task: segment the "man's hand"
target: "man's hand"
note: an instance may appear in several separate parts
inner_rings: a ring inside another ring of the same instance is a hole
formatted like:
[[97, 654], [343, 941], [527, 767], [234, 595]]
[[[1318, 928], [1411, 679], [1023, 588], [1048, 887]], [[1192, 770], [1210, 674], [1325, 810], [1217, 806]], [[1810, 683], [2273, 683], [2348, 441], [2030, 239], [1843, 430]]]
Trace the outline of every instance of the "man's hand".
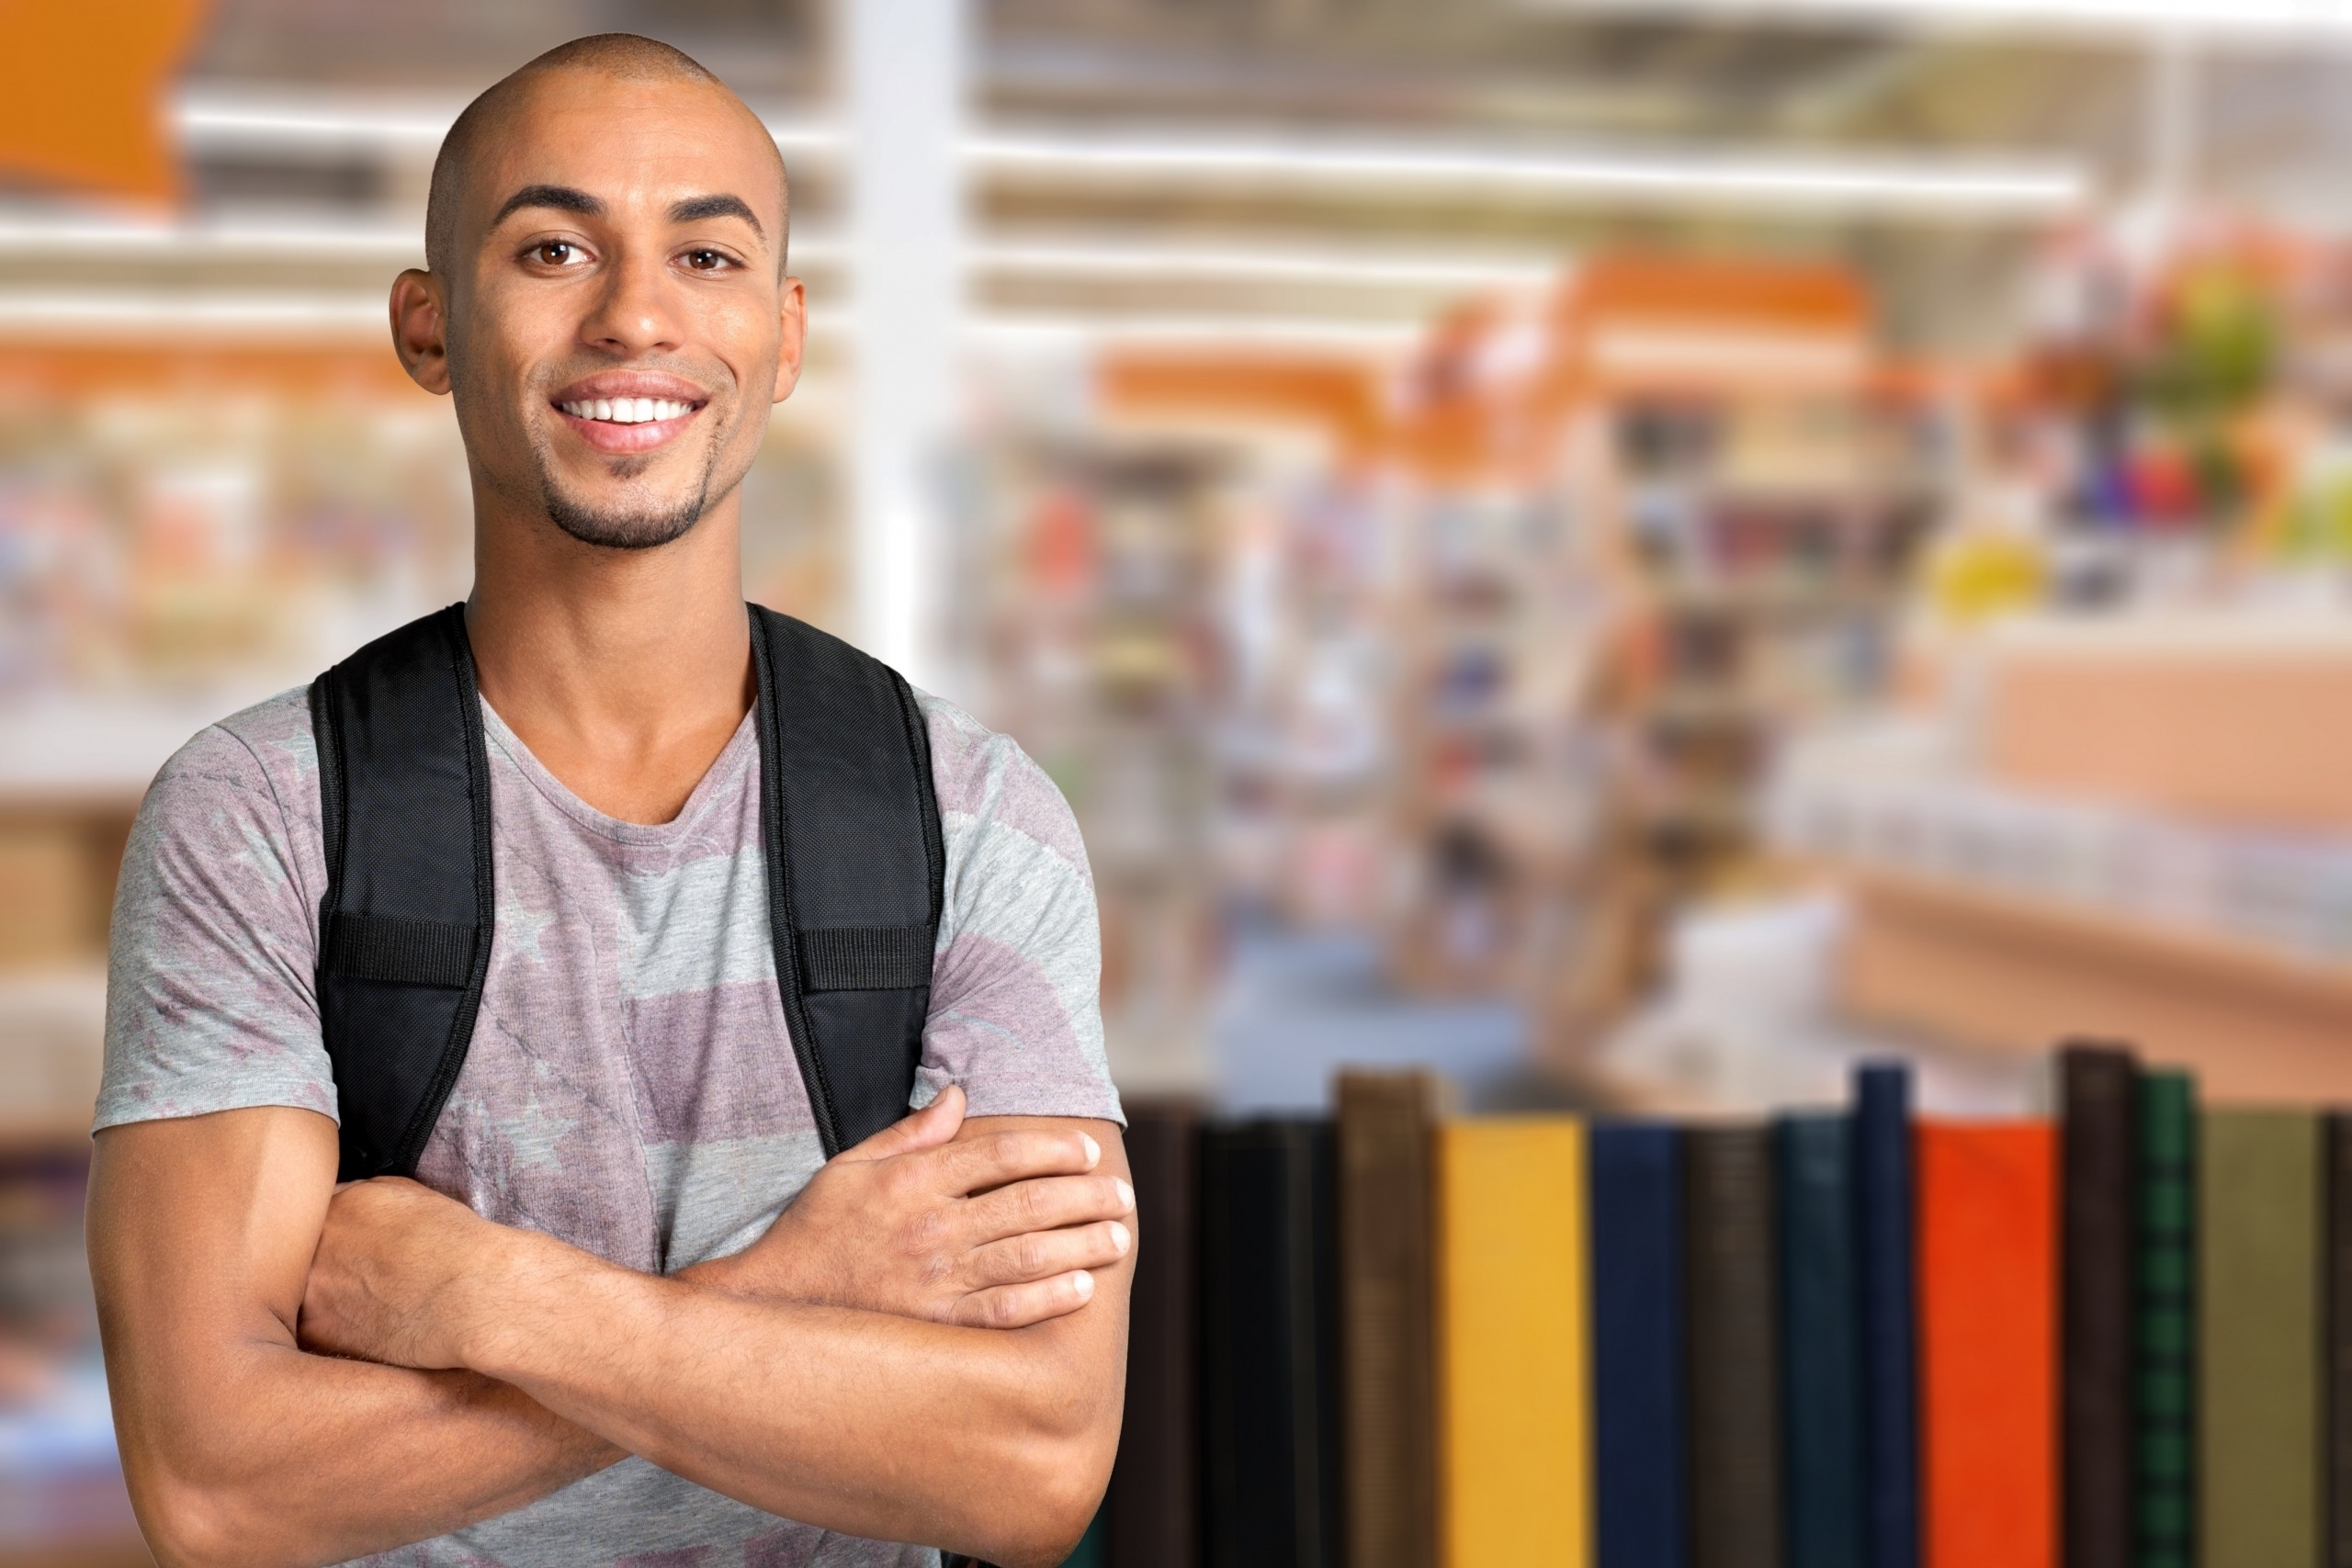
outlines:
[[961, 1088], [950, 1086], [932, 1104], [827, 1162], [759, 1241], [741, 1253], [687, 1269], [683, 1277], [741, 1294], [870, 1311], [967, 1326], [1015, 1328], [1072, 1313], [1093, 1296], [1092, 1269], [1111, 1266], [1130, 1250], [1133, 1191], [1123, 1179], [1095, 1172], [1102, 1152], [1091, 1137], [1078, 1131], [1003, 1130], [954, 1141], [965, 1120]]

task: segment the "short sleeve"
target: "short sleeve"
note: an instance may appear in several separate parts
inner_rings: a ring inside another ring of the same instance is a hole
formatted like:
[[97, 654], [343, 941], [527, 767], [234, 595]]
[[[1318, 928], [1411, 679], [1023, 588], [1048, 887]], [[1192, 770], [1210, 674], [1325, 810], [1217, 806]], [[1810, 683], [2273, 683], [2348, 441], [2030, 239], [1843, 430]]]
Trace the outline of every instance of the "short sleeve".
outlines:
[[1125, 1122], [1105, 1060], [1099, 996], [1102, 949], [1093, 882], [1074, 818], [1057, 787], [1013, 740], [989, 731], [953, 705], [923, 697], [946, 852], [944, 902], [915, 1103], [926, 1104], [951, 1081], [964, 1087], [971, 1114], [1068, 1115]]
[[[191, 739], [164, 767], [144, 798], [126, 851], [111, 927], [104, 1068], [95, 1128], [259, 1106], [290, 1106], [335, 1116], [336, 1100], [312, 987], [316, 942], [313, 896], [305, 890], [307, 870], [276, 782], [246, 739], [218, 724]], [[299, 739], [307, 758], [307, 726]]]

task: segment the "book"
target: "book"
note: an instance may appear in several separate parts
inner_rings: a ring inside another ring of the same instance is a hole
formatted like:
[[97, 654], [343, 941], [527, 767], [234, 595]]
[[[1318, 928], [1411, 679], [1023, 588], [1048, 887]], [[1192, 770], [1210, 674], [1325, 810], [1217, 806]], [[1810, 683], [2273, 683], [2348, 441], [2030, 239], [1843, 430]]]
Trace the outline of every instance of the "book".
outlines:
[[1588, 1130], [1595, 1466], [1595, 1562], [1598, 1568], [1678, 1568], [1687, 1561], [1681, 1265], [1680, 1135], [1675, 1128], [1657, 1124], [1598, 1123]]
[[1692, 1568], [1778, 1568], [1783, 1561], [1777, 1311], [1773, 1248], [1775, 1217], [1771, 1133], [1763, 1125], [1719, 1124], [1688, 1128], [1683, 1136], [1684, 1249], [1690, 1551]]
[[1860, 1065], [1854, 1075], [1853, 1130], [1863, 1355], [1864, 1425], [1864, 1538], [1871, 1568], [1918, 1568], [1920, 1546], [1917, 1342], [1917, 1278], [1910, 1074], [1903, 1063], [1875, 1062]]
[[1849, 1117], [1841, 1112], [1804, 1112], [1782, 1116], [1774, 1127], [1785, 1476], [1789, 1561], [1798, 1568], [1863, 1568], [1862, 1380]]
[[2324, 1560], [2328, 1568], [2352, 1568], [2352, 1112], [2336, 1111], [2324, 1117], [2324, 1247], [2325, 1373], [2327, 1381], [2326, 1551]]
[[2137, 1568], [2195, 1568], [2195, 1209], [2196, 1092], [2192, 1076], [2177, 1070], [2152, 1069], [2141, 1075], [2137, 1089], [2138, 1149], [2134, 1465]]
[[1196, 1111], [1185, 1103], [1129, 1100], [1125, 1144], [1136, 1192], [1137, 1250], [1130, 1298], [1125, 1405], [1114, 1473], [1100, 1519], [1107, 1560], [1114, 1568], [1198, 1568], [1200, 1520], [1197, 1321], [1199, 1217], [1196, 1208], [1200, 1126]]
[[2132, 1444], [2135, 1427], [2133, 1386], [2137, 1064], [2125, 1049], [2077, 1043], [2062, 1047], [2057, 1059], [2061, 1149], [2062, 1453], [2064, 1559], [2068, 1568], [2132, 1568], [2134, 1515]]
[[2057, 1553], [2056, 1476], [2057, 1367], [2055, 1139], [2049, 1125], [2035, 1123], [1922, 1123], [1917, 1133], [1923, 1530], [1927, 1559], [1938, 1568], [2053, 1568]]
[[1331, 1127], [1322, 1120], [1276, 1119], [1204, 1130], [1200, 1149], [1203, 1530], [1207, 1562], [1235, 1568], [1338, 1568], [1340, 1558], [1335, 1174]]
[[2201, 1568], [2276, 1568], [2318, 1561], [2321, 1526], [2321, 1144], [2319, 1117], [2306, 1111], [2215, 1108], [2200, 1117], [2199, 1144], [2198, 1284], [2199, 1450], [2196, 1459]]
[[1356, 1568], [1434, 1568], [1437, 1548], [1431, 1178], [1437, 1083], [1428, 1072], [1380, 1073], [1350, 1070], [1339, 1075], [1337, 1110], [1348, 1561]]
[[1579, 1122], [1564, 1116], [1465, 1119], [1441, 1123], [1436, 1141], [1441, 1561], [1448, 1568], [1586, 1568], [1589, 1562], [1590, 1501], [1584, 1132]]

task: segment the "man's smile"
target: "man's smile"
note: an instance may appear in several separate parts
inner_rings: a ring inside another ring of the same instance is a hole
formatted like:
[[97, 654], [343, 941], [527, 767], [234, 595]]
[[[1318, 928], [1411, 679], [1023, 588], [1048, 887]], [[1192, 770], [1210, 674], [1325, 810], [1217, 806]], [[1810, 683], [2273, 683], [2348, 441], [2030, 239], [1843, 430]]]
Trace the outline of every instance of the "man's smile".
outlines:
[[582, 378], [560, 389], [549, 400], [568, 426], [597, 451], [615, 455], [642, 453], [666, 444], [684, 430], [710, 400], [701, 388], [678, 377], [643, 371], [612, 371]]

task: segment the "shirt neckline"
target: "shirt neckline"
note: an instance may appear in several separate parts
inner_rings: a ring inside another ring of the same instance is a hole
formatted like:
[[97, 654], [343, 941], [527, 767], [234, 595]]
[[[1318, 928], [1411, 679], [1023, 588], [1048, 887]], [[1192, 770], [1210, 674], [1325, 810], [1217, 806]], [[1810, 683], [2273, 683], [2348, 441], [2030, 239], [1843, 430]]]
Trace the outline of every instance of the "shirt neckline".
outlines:
[[545, 767], [483, 696], [481, 700], [487, 739], [549, 803], [583, 829], [617, 843], [661, 848], [675, 843], [692, 832], [713, 801], [739, 781], [756, 745], [753, 726], [756, 711], [748, 712], [673, 820], [657, 824], [635, 823], [617, 818], [586, 803]]

